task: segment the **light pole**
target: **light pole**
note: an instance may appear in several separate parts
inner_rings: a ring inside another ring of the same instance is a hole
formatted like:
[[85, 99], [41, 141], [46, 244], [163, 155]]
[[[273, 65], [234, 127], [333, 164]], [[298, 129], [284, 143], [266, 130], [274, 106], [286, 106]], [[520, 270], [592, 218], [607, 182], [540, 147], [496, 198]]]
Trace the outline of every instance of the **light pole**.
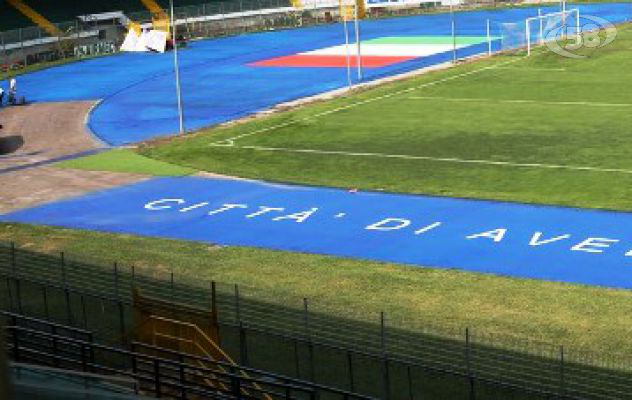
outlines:
[[454, 13], [453, 8], [453, 2], [456, 0], [449, 0], [450, 2], [450, 7], [451, 27], [453, 43], [453, 62], [455, 65], [457, 61], [456, 40], [456, 26]]
[[348, 9], [346, 5], [342, 9], [345, 40], [346, 61], [347, 67], [347, 76], [348, 88], [350, 89], [352, 88], [351, 67], [351, 58], [349, 44], [349, 30], [347, 24], [347, 11]]
[[362, 69], [361, 48], [361, 36], [360, 31], [359, 18], [358, 1], [365, 1], [363, 0], [355, 0], [354, 16], [355, 18], [355, 30], [357, 50], [357, 65], [358, 81], [362, 80]]
[[179, 121], [179, 133], [184, 134], [185, 132], [183, 110], [180, 79], [179, 66], [178, 53], [177, 42], [176, 27], [174, 13], [174, 9], [173, 0], [170, 0], [171, 27], [172, 31], [172, 38], [174, 54], [174, 64], [176, 84], [177, 98], [178, 111]]

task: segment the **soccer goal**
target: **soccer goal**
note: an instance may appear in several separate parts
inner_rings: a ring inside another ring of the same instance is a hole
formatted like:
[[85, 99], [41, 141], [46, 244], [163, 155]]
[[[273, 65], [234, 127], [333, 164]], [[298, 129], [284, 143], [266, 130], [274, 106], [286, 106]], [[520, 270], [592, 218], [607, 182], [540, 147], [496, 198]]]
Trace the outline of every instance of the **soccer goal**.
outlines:
[[569, 32], [573, 33], [578, 36], [581, 35], [580, 22], [580, 14], [579, 9], [572, 9], [564, 11], [546, 14], [526, 19], [526, 28], [525, 35], [527, 51], [527, 55], [531, 55], [533, 45], [543, 45], [547, 41], [557, 40], [557, 38], [565, 39], [569, 37]]

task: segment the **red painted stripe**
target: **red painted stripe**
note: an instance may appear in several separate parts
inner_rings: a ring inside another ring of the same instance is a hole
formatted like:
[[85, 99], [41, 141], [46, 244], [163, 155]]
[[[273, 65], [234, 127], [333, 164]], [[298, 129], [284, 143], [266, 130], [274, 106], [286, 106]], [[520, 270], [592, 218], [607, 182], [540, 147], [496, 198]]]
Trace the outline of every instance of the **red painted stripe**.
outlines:
[[[333, 68], [346, 67], [347, 63], [346, 56], [328, 55], [304, 55], [298, 54], [296, 55], [286, 56], [259, 61], [251, 64], [252, 66], [267, 67], [329, 67]], [[369, 68], [378, 68], [406, 61], [416, 57], [394, 56], [361, 56], [363, 66]], [[357, 67], [357, 58], [353, 55], [350, 60], [353, 67]]]

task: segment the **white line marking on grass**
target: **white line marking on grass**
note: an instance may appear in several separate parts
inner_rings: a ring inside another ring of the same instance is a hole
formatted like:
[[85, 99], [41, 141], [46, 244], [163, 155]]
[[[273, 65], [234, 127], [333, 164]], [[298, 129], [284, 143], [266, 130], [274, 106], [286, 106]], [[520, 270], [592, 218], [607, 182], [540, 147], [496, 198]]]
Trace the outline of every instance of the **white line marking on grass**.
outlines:
[[523, 71], [545, 72], [564, 72], [568, 70], [565, 68], [547, 68], [527, 67], [499, 67], [496, 69], [502, 70]]
[[[409, 160], [416, 160], [464, 164], [476, 164], [488, 166], [498, 166], [524, 168], [559, 169], [563, 170], [613, 173], [632, 174], [632, 170], [613, 168], [605, 168], [599, 167], [536, 163], [520, 163], [504, 161], [500, 161], [473, 159], [447, 158], [426, 156], [422, 156], [360, 152], [331, 151], [311, 149], [296, 149], [272, 147], [254, 146], [239, 146], [233, 145], [232, 148], [267, 152], [280, 152], [325, 155], [332, 155], [352, 157], [370, 157]], [[225, 145], [214, 145], [222, 148]]]
[[462, 98], [436, 97], [412, 96], [408, 99], [415, 100], [437, 100], [455, 102], [479, 102], [492, 103], [515, 104], [531, 104], [550, 105], [573, 106], [584, 106], [607, 107], [611, 107], [615, 108], [620, 107], [632, 107], [632, 104], [626, 103], [612, 103], [590, 102], [559, 102], [551, 101], [529, 100], [496, 99], [484, 98]]
[[513, 59], [500, 63], [474, 70], [447, 77], [390, 93], [384, 95], [371, 98], [353, 103], [296, 120], [293, 120], [239, 135], [233, 137], [209, 144], [209, 146], [234, 146], [235, 141], [244, 138], [297, 124], [298, 123], [321, 117], [363, 105], [371, 103], [432, 86], [472, 75], [477, 73], [495, 69], [501, 66], [508, 65], [526, 59], [521, 57]]

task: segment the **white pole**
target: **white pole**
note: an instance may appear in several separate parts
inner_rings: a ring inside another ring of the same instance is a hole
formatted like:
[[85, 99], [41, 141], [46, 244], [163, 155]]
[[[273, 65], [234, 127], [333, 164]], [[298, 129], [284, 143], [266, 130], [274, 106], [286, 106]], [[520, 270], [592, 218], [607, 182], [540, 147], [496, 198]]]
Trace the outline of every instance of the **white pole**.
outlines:
[[568, 37], [567, 36], [567, 25], [566, 6], [566, 0], [563, 0], [562, 3], [562, 15], [564, 31], [563, 30], [564, 38]]
[[450, 9], [451, 23], [451, 27], [453, 43], [453, 62], [455, 65], [457, 61], [456, 40], [456, 27], [453, 9], [453, 1], [455, 0], [450, 0]]
[[363, 0], [354, 0], [355, 2], [354, 12], [355, 24], [356, 45], [357, 47], [357, 68], [358, 80], [362, 80], [362, 69], [361, 50], [360, 33], [359, 18], [358, 1], [365, 1]]
[[531, 40], [530, 36], [531, 32], [530, 27], [530, 19], [527, 19], [526, 22], [526, 30], [527, 50], [527, 56], [530, 56], [531, 54]]
[[490, 21], [491, 20], [487, 19], [487, 32], [488, 50], [488, 55], [491, 56], [492, 54], [492, 47], [491, 30]]
[[346, 5], [343, 9], [343, 20], [345, 40], [346, 57], [347, 71], [347, 76], [348, 86], [350, 90], [352, 88], [351, 67], [351, 59], [349, 41], [349, 32], [347, 22], [347, 15], [346, 10], [347, 12]]
[[174, 11], [173, 0], [170, 0], [171, 24], [172, 34], [172, 38], [174, 49], [174, 64], [176, 83], [177, 96], [177, 100], [179, 119], [179, 133], [184, 134], [185, 132], [183, 110], [180, 78], [177, 45], [176, 25], [175, 24]]
[[581, 29], [582, 31], [580, 24], [580, 13], [579, 8], [577, 8], [576, 13], [576, 39], [578, 43], [579, 43], [582, 38], [581, 37]]
[[540, 9], [538, 9], [538, 15], [540, 23], [539, 24], [540, 31], [539, 35], [540, 39], [540, 44], [543, 44], [544, 42], [544, 22], [542, 18], [542, 10]]

